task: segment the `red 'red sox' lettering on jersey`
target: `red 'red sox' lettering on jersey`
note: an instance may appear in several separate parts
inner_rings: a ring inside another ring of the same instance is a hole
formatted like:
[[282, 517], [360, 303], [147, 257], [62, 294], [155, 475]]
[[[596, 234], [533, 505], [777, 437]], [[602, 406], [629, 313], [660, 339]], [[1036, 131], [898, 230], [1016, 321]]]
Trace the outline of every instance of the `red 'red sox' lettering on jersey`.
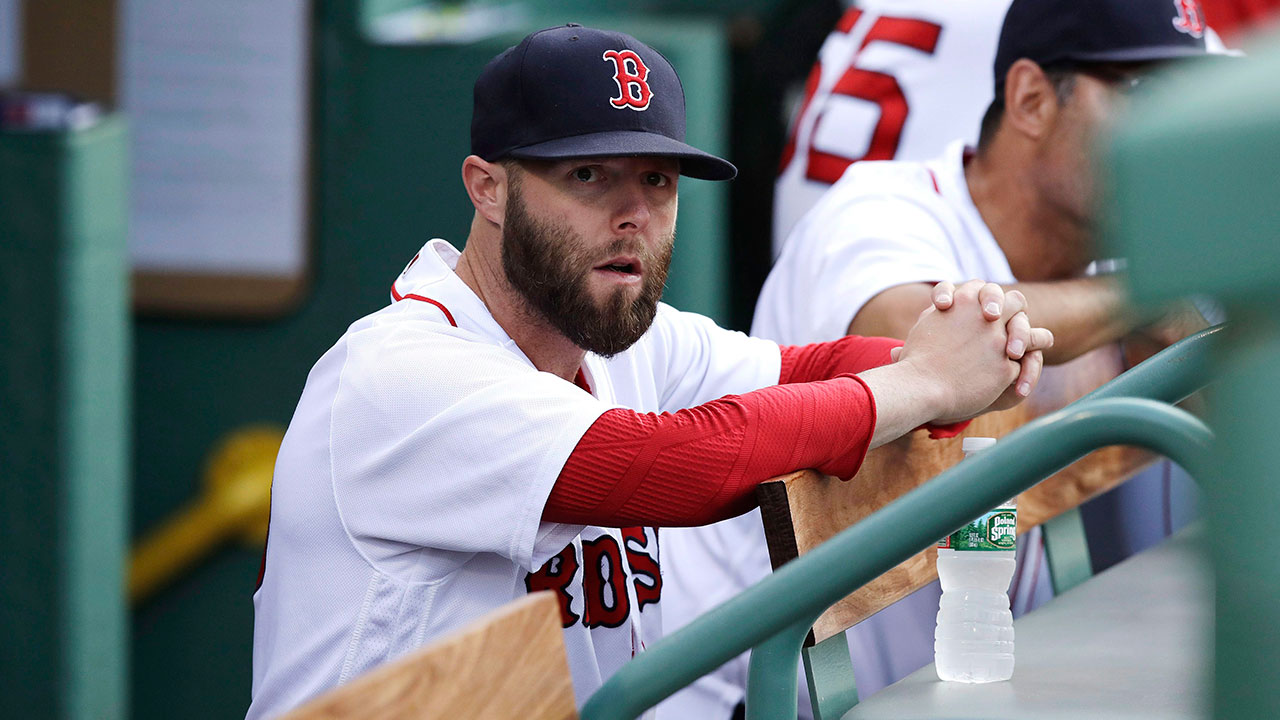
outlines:
[[619, 88], [619, 97], [610, 100], [613, 107], [619, 109], [628, 108], [642, 112], [647, 109], [654, 94], [647, 80], [649, 70], [638, 54], [630, 50], [609, 50], [602, 55], [603, 59], [614, 64], [615, 70], [613, 78]]
[[658, 558], [657, 541], [658, 528], [652, 528], [654, 540], [650, 543], [645, 528], [633, 527], [621, 530], [625, 545], [624, 549], [633, 577], [633, 584], [639, 609], [643, 610], [645, 606], [656, 603], [660, 600], [662, 589], [662, 581]]
[[531, 593], [544, 590], [551, 590], [555, 592], [560, 609], [563, 627], [571, 627], [577, 622], [580, 616], [571, 609], [573, 597], [569, 589], [577, 573], [579, 566], [576, 549], [572, 543], [550, 559], [535, 573], [527, 574], [525, 582], [527, 591]]
[[662, 583], [657, 548], [657, 528], [632, 527], [620, 530], [620, 539], [607, 531], [592, 539], [583, 538], [580, 543], [571, 543], [536, 571], [525, 576], [525, 584], [528, 591], [550, 590], [555, 591], [560, 607], [563, 626], [569, 628], [580, 622], [587, 628], [615, 628], [623, 625], [631, 614], [660, 601]]

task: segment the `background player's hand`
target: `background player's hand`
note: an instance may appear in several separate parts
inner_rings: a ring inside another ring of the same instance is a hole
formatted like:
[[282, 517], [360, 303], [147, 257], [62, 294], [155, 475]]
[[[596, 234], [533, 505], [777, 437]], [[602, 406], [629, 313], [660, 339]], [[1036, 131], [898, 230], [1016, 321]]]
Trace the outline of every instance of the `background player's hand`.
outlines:
[[1209, 327], [1209, 323], [1193, 303], [1189, 301], [1180, 301], [1173, 304], [1167, 312], [1152, 324], [1138, 328], [1123, 338], [1122, 344], [1126, 369], [1142, 362], [1174, 343], [1186, 337]]

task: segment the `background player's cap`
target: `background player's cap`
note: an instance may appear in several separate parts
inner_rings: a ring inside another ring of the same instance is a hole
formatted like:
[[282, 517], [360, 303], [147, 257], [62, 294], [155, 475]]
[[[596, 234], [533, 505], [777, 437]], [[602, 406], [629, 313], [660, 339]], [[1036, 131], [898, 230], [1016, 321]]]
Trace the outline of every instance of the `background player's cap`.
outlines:
[[999, 41], [994, 67], [996, 96], [1002, 96], [1007, 71], [1019, 58], [1028, 58], [1043, 67], [1064, 63], [1146, 62], [1207, 54], [1205, 36], [1213, 32], [1207, 28], [1198, 0], [1013, 0], [1007, 12]]
[[731, 163], [685, 144], [685, 100], [682, 85], [670, 63], [659, 53], [626, 34], [570, 25], [536, 31], [486, 64], [475, 84], [471, 133], [472, 153], [492, 162], [506, 157], [555, 159], [573, 157], [630, 156], [664, 156], [678, 158], [682, 175], [711, 180], [730, 180], [738, 172]]

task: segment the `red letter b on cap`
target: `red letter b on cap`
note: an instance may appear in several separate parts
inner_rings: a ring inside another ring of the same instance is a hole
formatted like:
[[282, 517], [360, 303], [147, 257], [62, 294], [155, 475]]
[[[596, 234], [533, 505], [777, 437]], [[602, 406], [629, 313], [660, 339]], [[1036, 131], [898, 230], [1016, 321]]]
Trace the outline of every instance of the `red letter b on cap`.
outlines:
[[646, 80], [649, 71], [637, 53], [631, 50], [608, 50], [603, 55], [603, 60], [614, 62], [615, 70], [613, 78], [618, 85], [620, 96], [610, 100], [613, 107], [619, 109], [626, 107], [639, 111], [646, 110], [653, 96], [653, 92]]

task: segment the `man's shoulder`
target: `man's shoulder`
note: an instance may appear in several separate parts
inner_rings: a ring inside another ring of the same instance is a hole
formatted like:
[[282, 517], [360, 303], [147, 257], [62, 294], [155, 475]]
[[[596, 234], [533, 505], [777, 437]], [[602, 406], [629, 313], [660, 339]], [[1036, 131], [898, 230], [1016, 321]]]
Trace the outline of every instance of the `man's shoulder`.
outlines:
[[352, 323], [333, 348], [343, 355], [342, 377], [348, 382], [367, 382], [374, 378], [380, 383], [401, 380], [403, 384], [436, 387], [441, 379], [455, 378], [460, 382], [466, 378], [476, 379], [496, 373], [506, 375], [536, 370], [496, 339], [463, 324], [459, 327], [446, 309], [406, 298], [391, 304]]
[[660, 374], [673, 364], [680, 365], [697, 358], [704, 360], [720, 352], [728, 352], [744, 359], [776, 347], [773, 343], [722, 327], [712, 318], [697, 312], [679, 310], [665, 303], [659, 303], [654, 321], [647, 332], [632, 346], [609, 361], [612, 366], [632, 365], [637, 372]]
[[353, 342], [361, 344], [379, 344], [398, 341], [426, 341], [430, 340], [488, 344], [480, 334], [459, 326], [456, 320], [445, 304], [406, 297], [368, 314], [352, 323], [347, 329], [339, 342]]
[[931, 205], [943, 200], [939, 189], [936, 171], [927, 162], [896, 160], [883, 161], [866, 161], [852, 164], [823, 198], [822, 204], [845, 204], [858, 201], [875, 200], [893, 201], [913, 205]]
[[818, 237], [824, 246], [837, 237], [854, 235], [911, 234], [951, 234], [959, 222], [959, 211], [941, 192], [938, 172], [930, 163], [911, 161], [874, 161], [854, 164], [805, 216], [793, 232]]

